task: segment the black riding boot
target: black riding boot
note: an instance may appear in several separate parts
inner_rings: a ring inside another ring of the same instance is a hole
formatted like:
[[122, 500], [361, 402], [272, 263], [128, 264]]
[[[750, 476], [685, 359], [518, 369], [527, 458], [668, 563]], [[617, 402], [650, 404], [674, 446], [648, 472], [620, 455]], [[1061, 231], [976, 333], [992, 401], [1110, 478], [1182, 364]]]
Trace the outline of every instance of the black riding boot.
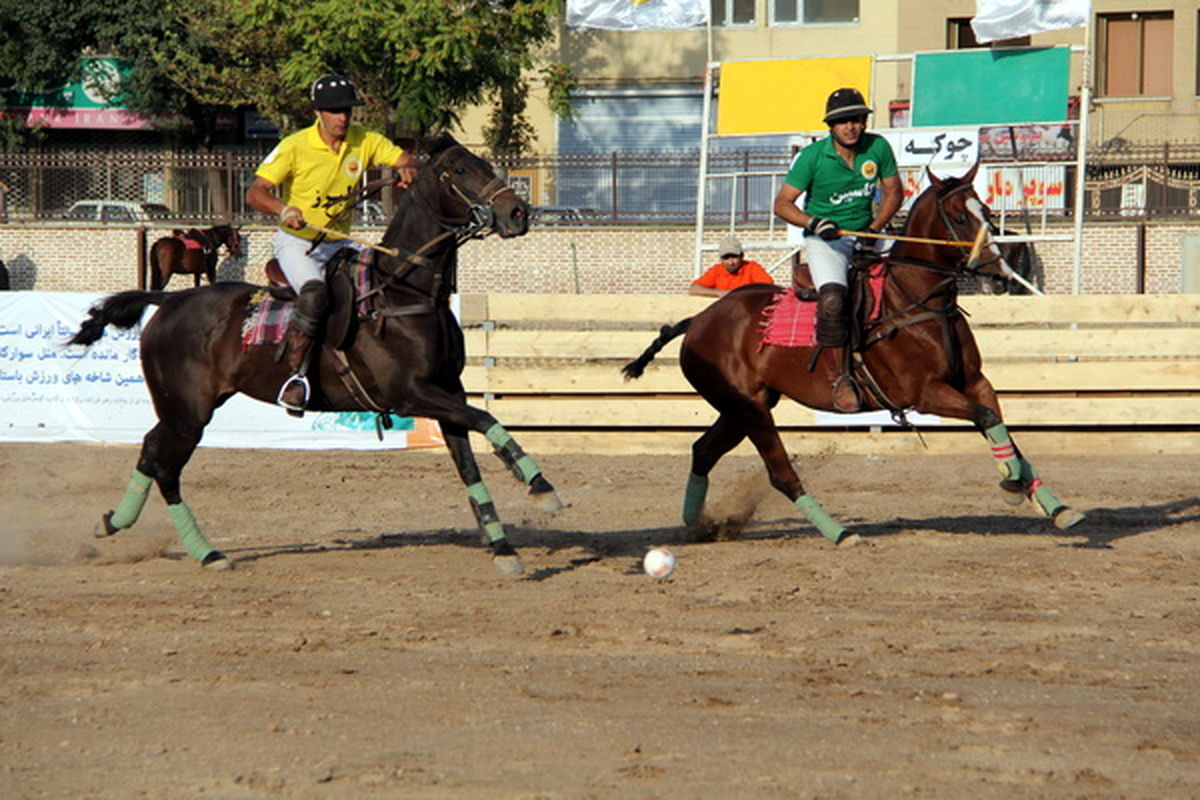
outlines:
[[284, 382], [276, 402], [294, 416], [303, 416], [309, 397], [309, 384], [307, 376], [313, 339], [317, 336], [328, 305], [328, 293], [324, 281], [310, 280], [301, 287], [293, 309], [286, 335], [286, 361], [293, 374]]
[[846, 412], [857, 411], [862, 406], [858, 388], [849, 370], [849, 353], [847, 349], [849, 338], [847, 303], [847, 287], [836, 283], [829, 283], [820, 287], [817, 304], [816, 323], [817, 344], [826, 349], [841, 349], [842, 362], [839, 373], [832, 386], [832, 403], [835, 410]]

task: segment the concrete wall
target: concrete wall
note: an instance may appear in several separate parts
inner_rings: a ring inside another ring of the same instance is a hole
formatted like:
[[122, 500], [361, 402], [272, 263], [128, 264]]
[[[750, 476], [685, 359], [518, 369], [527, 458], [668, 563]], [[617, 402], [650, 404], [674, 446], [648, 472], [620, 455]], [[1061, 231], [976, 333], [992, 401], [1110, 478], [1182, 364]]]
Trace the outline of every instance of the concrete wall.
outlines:
[[[522, 238], [507, 241], [495, 237], [469, 243], [460, 251], [459, 290], [465, 293], [509, 292], [539, 294], [667, 294], [685, 292], [692, 276], [693, 229], [593, 228], [539, 228]], [[138, 229], [0, 225], [0, 257], [9, 269], [13, 290], [114, 291], [138, 287]], [[1086, 226], [1081, 287], [1084, 294], [1125, 294], [1137, 291], [1138, 224], [1134, 223], [1099, 223]], [[1145, 292], [1152, 294], [1169, 294], [1181, 291], [1184, 237], [1200, 235], [1200, 219], [1181, 223], [1151, 223], [1145, 227]], [[218, 279], [265, 282], [263, 266], [270, 255], [272, 228], [244, 228], [249, 256], [220, 262]], [[1071, 294], [1074, 279], [1073, 246], [1070, 242], [1045, 242], [1036, 246], [1044, 271], [1047, 293]], [[747, 256], [769, 267], [785, 254], [784, 250], [748, 251]], [[744, 241], [767, 241], [766, 231], [738, 230]], [[180, 289], [191, 285], [191, 276], [175, 276], [169, 288]], [[781, 282], [788, 279], [790, 269], [786, 263], [772, 273]], [[363, 229], [363, 235], [378, 240], [382, 229]], [[167, 231], [147, 231], [148, 243]]]

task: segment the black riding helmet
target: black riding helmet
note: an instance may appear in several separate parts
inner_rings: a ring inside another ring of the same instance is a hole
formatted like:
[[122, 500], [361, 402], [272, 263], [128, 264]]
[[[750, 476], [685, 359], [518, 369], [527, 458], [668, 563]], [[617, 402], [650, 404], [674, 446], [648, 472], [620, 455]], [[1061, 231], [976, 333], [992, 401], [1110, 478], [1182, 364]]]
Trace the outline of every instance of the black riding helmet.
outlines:
[[358, 96], [355, 86], [351, 80], [343, 76], [335, 74], [326, 74], [315, 80], [310, 89], [310, 95], [314, 109], [330, 111], [364, 105], [364, 101]]
[[832, 93], [827, 100], [824, 122], [829, 124], [869, 114], [873, 110], [865, 104], [863, 96], [858, 90], [851, 88], [840, 88]]

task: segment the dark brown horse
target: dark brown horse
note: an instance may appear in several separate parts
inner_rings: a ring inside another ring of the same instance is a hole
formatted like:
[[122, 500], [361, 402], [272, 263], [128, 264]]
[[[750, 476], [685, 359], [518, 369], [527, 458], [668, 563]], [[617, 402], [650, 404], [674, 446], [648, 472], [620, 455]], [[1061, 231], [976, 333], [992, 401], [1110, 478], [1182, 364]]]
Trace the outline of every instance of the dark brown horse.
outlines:
[[[931, 174], [932, 186], [917, 198], [906, 220], [905, 237], [977, 244], [977, 249], [956, 245], [897, 241], [886, 261], [880, 314], [859, 319], [861, 334], [853, 359], [866, 410], [888, 409], [900, 417], [907, 409], [971, 421], [990, 442], [1008, 499], [1019, 503], [1025, 498], [1061, 529], [1078, 523], [1084, 516], [1062, 504], [1012, 442], [1002, 418], [995, 391], [981, 370], [981, 357], [965, 317], [957, 305], [956, 275], [965, 269], [1004, 274], [1008, 269], [993, 243], [978, 248], [990, 227], [989, 213], [972, 188], [975, 168], [964, 177], [941, 180]], [[720, 413], [718, 419], [695, 443], [683, 508], [684, 523], [694, 527], [701, 518], [711, 469], [724, 454], [749, 437], [767, 466], [771, 482], [827, 537], [838, 543], [859, 541], [806, 494], [777, 433], [771, 410], [783, 395], [811, 408], [835, 412], [832, 387], [844, 364], [842, 349], [814, 352], [814, 347], [759, 346], [764, 310], [784, 289], [754, 284], [729, 293], [697, 315], [665, 328], [645, 352], [623, 369], [627, 378], [636, 378], [667, 342], [686, 331], [679, 363], [690, 384]]]
[[205, 229], [175, 230], [174, 235], [157, 239], [149, 250], [150, 272], [150, 289], [155, 290], [164, 289], [173, 274], [189, 274], [194, 276], [194, 286], [199, 286], [203, 274], [211, 285], [215, 282], [219, 251], [223, 245], [231, 258], [241, 256], [242, 240], [239, 229], [229, 225], [221, 225]]
[[[448, 304], [455, 282], [457, 249], [462, 242], [495, 232], [502, 237], [517, 237], [528, 231], [529, 207], [494, 172], [490, 165], [447, 136], [420, 142], [416, 149], [428, 158], [409, 190], [404, 193], [382, 241], [399, 255], [378, 256], [371, 267], [378, 292], [372, 317], [361, 320], [344, 352], [324, 345], [310, 372], [312, 410], [366, 410], [437, 419], [497, 568], [507, 575], [521, 572], [521, 563], [505, 534], [467, 438], [472, 431], [482, 434], [547, 511], [562, 505], [539, 468], [492, 415], [467, 404], [460, 376], [465, 360], [463, 334]], [[137, 324], [148, 304], [160, 306], [141, 334], [141, 363], [159, 422], [145, 437], [139, 461], [120, 505], [104, 515], [98, 535], [110, 535], [135, 523], [153, 481], [157, 483], [186, 551], [204, 564], [226, 569], [230, 562], [206, 540], [180, 494], [180, 474], [217, 407], [237, 392], [272, 403], [289, 370], [275, 358], [276, 345], [242, 346], [242, 328], [253, 296], [263, 288], [239, 282], [224, 282], [180, 292], [123, 292], [110, 296], [94, 308], [70, 343], [87, 345], [97, 340], [108, 323], [124, 329]], [[288, 480], [306, 481], [309, 476], [291, 475]]]

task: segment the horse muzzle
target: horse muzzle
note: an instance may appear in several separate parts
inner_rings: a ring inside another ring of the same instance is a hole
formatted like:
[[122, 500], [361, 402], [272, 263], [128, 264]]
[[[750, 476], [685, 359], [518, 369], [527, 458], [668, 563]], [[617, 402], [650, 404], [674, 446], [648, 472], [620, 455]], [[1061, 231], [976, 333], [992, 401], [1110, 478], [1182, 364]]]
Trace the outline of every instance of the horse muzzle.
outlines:
[[531, 212], [529, 204], [522, 200], [514, 193], [510, 191], [497, 198], [492, 208], [494, 216], [494, 230], [503, 238], [510, 238], [524, 235], [528, 232]]

